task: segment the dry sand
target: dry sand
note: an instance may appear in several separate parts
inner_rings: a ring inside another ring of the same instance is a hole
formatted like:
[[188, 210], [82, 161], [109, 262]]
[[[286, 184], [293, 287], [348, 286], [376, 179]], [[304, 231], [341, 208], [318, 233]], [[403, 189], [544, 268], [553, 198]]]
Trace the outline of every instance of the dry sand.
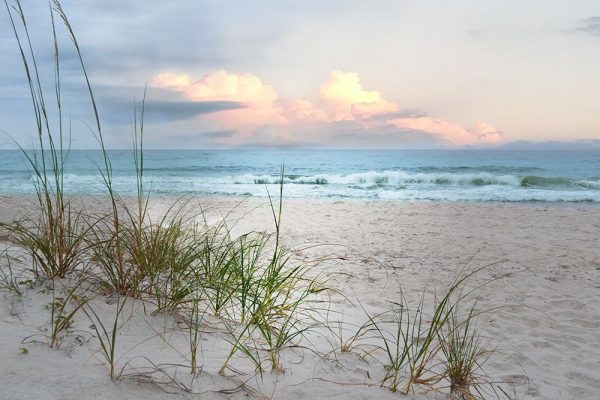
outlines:
[[[600, 396], [600, 215], [600, 209], [588, 206], [435, 203], [414, 203], [285, 199], [282, 236], [286, 245], [302, 250], [309, 244], [322, 244], [296, 253], [307, 260], [333, 255], [336, 259], [314, 267], [330, 275], [328, 285], [343, 292], [347, 298], [332, 292], [333, 306], [348, 324], [365, 322], [363, 308], [372, 314], [391, 308], [391, 301], [399, 301], [398, 281], [409, 298], [415, 298], [424, 288], [440, 290], [467, 265], [469, 269], [491, 265], [471, 279], [472, 286], [494, 279], [481, 289], [480, 308], [500, 307], [480, 319], [482, 334], [493, 339], [497, 350], [483, 367], [490, 378], [519, 399], [591, 399]], [[286, 351], [283, 357], [284, 374], [265, 374], [264, 379], [250, 375], [223, 377], [216, 374], [229, 347], [216, 333], [205, 333], [200, 364], [205, 367], [192, 386], [196, 393], [183, 393], [172, 385], [158, 385], [144, 382], [152, 363], [159, 364], [182, 383], [191, 383], [188, 371], [164, 366], [186, 362], [185, 335], [177, 326], [177, 319], [169, 315], [154, 316], [144, 313], [140, 302], [129, 302], [126, 307], [129, 319], [120, 331], [117, 366], [127, 365], [123, 379], [111, 383], [84, 315], [76, 318], [75, 331], [58, 351], [33, 341], [40, 339], [50, 311], [45, 306], [52, 298], [42, 287], [29, 289], [21, 300], [5, 292], [0, 310], [0, 399], [89, 399], [248, 398], [259, 394], [234, 389], [243, 381], [270, 398], [403, 399], [402, 395], [377, 386], [384, 369], [372, 359], [362, 360], [359, 348], [349, 353], [332, 352], [336, 341], [325, 331], [314, 332], [304, 344], [317, 350], [319, 355], [300, 349]], [[236, 232], [273, 229], [271, 212], [264, 200], [250, 199], [239, 206], [232, 217], [245, 216], [235, 227]], [[209, 198], [200, 201], [209, 208], [208, 221], [218, 221], [238, 200]], [[12, 220], [16, 210], [27, 208], [22, 198], [0, 197], [0, 221]], [[102, 315], [109, 315], [115, 309], [109, 297], [95, 302]], [[445, 398], [440, 393], [419, 393], [419, 388], [409, 398]], [[152, 212], [159, 213], [165, 202], [155, 201]], [[329, 316], [331, 323], [342, 318], [338, 313]], [[218, 331], [219, 321], [213, 318], [213, 331]], [[154, 375], [155, 380], [167, 381], [169, 377]], [[237, 361], [240, 370], [249, 367], [242, 361]]]

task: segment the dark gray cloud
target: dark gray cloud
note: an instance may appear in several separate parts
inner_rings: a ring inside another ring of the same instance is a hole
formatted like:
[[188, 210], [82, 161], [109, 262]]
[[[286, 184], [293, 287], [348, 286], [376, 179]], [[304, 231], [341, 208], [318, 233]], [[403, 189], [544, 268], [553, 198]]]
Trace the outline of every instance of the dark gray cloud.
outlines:
[[145, 114], [151, 122], [167, 122], [176, 120], [189, 119], [199, 115], [212, 113], [220, 111], [244, 108], [244, 103], [229, 101], [211, 101], [201, 102], [195, 101], [183, 102], [150, 101], [146, 103]]
[[205, 132], [201, 133], [201, 136], [213, 139], [218, 139], [229, 138], [236, 134], [238, 132], [234, 130], [216, 130], [218, 131]]
[[[144, 122], [155, 123], [161, 123], [191, 119], [200, 115], [212, 113], [220, 111], [244, 108], [244, 103], [225, 101], [208, 101], [204, 102], [192, 101], [156, 101], [150, 100], [145, 102]], [[121, 99], [113, 99], [102, 101], [102, 106], [105, 118], [111, 122], [116, 123], [126, 123], [131, 121], [134, 108], [133, 102], [126, 102]], [[141, 106], [139, 101], [136, 106], [139, 113]]]
[[600, 36], [600, 16], [593, 16], [581, 20], [577, 26], [576, 31], [583, 32], [596, 36]]

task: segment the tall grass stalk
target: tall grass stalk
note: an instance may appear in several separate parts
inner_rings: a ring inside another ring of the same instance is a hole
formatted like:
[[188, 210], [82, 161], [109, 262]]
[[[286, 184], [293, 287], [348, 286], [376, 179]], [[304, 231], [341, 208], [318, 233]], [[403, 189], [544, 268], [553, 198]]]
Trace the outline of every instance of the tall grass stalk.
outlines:
[[187, 321], [188, 327], [188, 339], [190, 355], [190, 367], [192, 375], [196, 375], [198, 370], [198, 364], [197, 360], [198, 356], [198, 349], [202, 335], [202, 330], [204, 315], [204, 310], [202, 310], [202, 304], [198, 289], [196, 290], [189, 304], [189, 320]]
[[[64, 336], [72, 326], [74, 318], [77, 312], [86, 304], [87, 300], [76, 292], [84, 282], [81, 280], [71, 287], [63, 289], [65, 296], [57, 297], [56, 281], [53, 279], [51, 288], [52, 294], [52, 302], [50, 306], [51, 311], [50, 322], [49, 346], [52, 348], [59, 348], [63, 341]], [[76, 304], [72, 308], [71, 304]]]
[[[59, 3], [55, 0], [50, 4], [50, 14], [52, 26], [54, 65], [54, 93], [53, 100], [48, 100], [40, 74], [24, 11], [19, 0], [14, 0], [9, 6], [9, 0], [4, 0], [13, 32], [17, 43], [25, 73], [33, 108], [36, 131], [36, 145], [32, 151], [27, 151], [15, 141], [27, 161], [33, 185], [35, 189], [38, 209], [37, 213], [9, 226], [10, 239], [28, 250], [33, 258], [38, 272], [41, 276], [51, 279], [55, 277], [63, 278], [77, 267], [82, 260], [85, 251], [84, 242], [86, 231], [83, 225], [81, 212], [73, 210], [69, 201], [65, 198], [64, 179], [65, 169], [70, 149], [70, 128], [68, 133], [69, 140], [65, 143], [66, 129], [63, 122], [63, 112], [60, 53], [55, 22], [55, 14], [66, 20]], [[57, 120], [52, 121], [53, 110]]]
[[450, 392], [459, 398], [467, 400], [481, 398], [486, 398], [482, 392], [482, 387], [489, 384], [485, 374], [481, 373], [483, 365], [492, 353], [487, 342], [481, 335], [477, 326], [477, 318], [479, 314], [476, 310], [476, 300], [470, 307], [466, 316], [460, 316], [458, 306], [452, 310], [445, 327], [439, 334], [440, 347], [443, 354], [444, 375], [450, 384]]
[[[373, 316], [369, 316], [369, 320], [366, 325], [368, 330], [372, 330], [377, 334], [377, 338], [382, 342], [387, 362], [384, 365], [387, 372], [381, 382], [382, 385], [387, 385], [392, 392], [397, 391], [401, 382], [401, 375], [409, 360], [412, 342], [419, 339], [415, 334], [415, 328], [420, 320], [419, 312], [415, 312], [416, 315], [411, 320], [410, 311], [403, 305], [397, 309], [390, 312]], [[391, 314], [391, 318], [388, 319], [387, 314]], [[388, 324], [392, 329], [387, 328]]]
[[[147, 201], [144, 201], [143, 182], [143, 120], [146, 92], [144, 92], [140, 115], [141, 122], [138, 126], [138, 117], [137, 106], [134, 101], [133, 126], [133, 157], [136, 174], [136, 189], [137, 193], [136, 208], [132, 211], [125, 201], [120, 198], [113, 188], [112, 172], [112, 165], [102, 135], [101, 126], [98, 117], [95, 136], [101, 148], [104, 164], [98, 168], [110, 199], [111, 212], [100, 220], [91, 231], [90, 245], [94, 253], [94, 259], [104, 275], [100, 278], [110, 289], [123, 296], [139, 296], [139, 283], [143, 278], [141, 270], [131, 260], [143, 252], [142, 245], [142, 229], [147, 210]], [[93, 99], [93, 92], [88, 84], [91, 99]]]
[[20, 297], [23, 296], [23, 291], [21, 287], [23, 276], [23, 272], [16, 272], [13, 267], [13, 261], [19, 261], [14, 257], [12, 257], [6, 250], [0, 253], [0, 289], [6, 290]]
[[249, 317], [255, 314], [255, 310], [258, 305], [256, 290], [260, 285], [256, 281], [259, 276], [261, 258], [268, 243], [270, 235], [260, 234], [253, 236], [247, 234], [242, 236], [238, 240], [239, 251], [238, 254], [239, 262], [235, 263], [237, 280], [237, 286], [234, 294], [239, 307], [239, 319], [242, 324], [246, 323]]
[[100, 343], [101, 349], [101, 353], [108, 365], [109, 369], [109, 375], [112, 381], [120, 376], [115, 371], [117, 357], [116, 356], [116, 348], [119, 326], [119, 320], [122, 314], [123, 309], [126, 303], [126, 299], [118, 295], [116, 303], [116, 309], [114, 314], [112, 317], [112, 327], [107, 328], [107, 326], [102, 319], [90, 304], [82, 304], [81, 308], [91, 322], [94, 330]]

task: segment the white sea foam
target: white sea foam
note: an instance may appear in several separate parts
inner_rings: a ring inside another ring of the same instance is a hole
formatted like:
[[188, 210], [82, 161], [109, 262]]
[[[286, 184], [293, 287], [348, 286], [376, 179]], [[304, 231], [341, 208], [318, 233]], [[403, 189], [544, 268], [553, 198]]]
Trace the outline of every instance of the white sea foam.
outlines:
[[592, 189], [600, 189], [600, 181], [596, 180], [581, 180], [577, 181], [577, 183], [579, 186]]
[[[304, 184], [323, 185], [327, 184], [342, 185], [374, 186], [375, 187], [416, 185], [420, 184], [439, 185], [479, 186], [494, 185], [521, 186], [521, 178], [510, 175], [496, 175], [484, 172], [467, 174], [445, 173], [409, 173], [402, 171], [389, 170], [381, 172], [370, 171], [345, 175], [335, 174], [320, 174], [308, 176], [288, 176], [284, 177], [284, 183], [295, 184]], [[210, 178], [214, 183], [231, 184], [277, 184], [280, 180], [280, 176], [243, 174], [245, 175]]]

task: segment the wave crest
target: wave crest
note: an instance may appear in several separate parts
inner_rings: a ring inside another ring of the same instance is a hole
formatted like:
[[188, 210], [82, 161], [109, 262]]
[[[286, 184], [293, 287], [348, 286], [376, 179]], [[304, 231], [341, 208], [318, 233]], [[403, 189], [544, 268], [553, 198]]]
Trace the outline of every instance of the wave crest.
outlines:
[[[291, 175], [284, 177], [284, 183], [290, 184], [333, 185], [345, 185], [375, 187], [403, 187], [407, 185], [416, 185], [421, 184], [455, 186], [477, 186], [498, 185], [521, 186], [521, 178], [510, 175], [496, 175], [484, 172], [468, 174], [442, 173], [411, 173], [390, 170], [381, 172], [373, 171], [345, 175], [335, 174], [323, 174], [307, 176]], [[246, 184], [277, 184], [281, 182], [279, 176], [245, 174], [247, 175], [218, 178], [223, 183]]]
[[[487, 186], [494, 185], [527, 188], [541, 188], [576, 187], [588, 189], [600, 189], [600, 180], [577, 180], [560, 177], [498, 175], [487, 172], [469, 173], [454, 173], [450, 172], [430, 173], [410, 173], [403, 171], [387, 170], [389, 171], [370, 171], [345, 175], [337, 174], [322, 174], [306, 176], [298, 175], [288, 175], [284, 177], [284, 183], [289, 184], [324, 185], [338, 185], [369, 188], [385, 187], [402, 188], [411, 185], [460, 186]], [[280, 184], [280, 176], [244, 174], [245, 175], [214, 178], [214, 183], [231, 184]]]

